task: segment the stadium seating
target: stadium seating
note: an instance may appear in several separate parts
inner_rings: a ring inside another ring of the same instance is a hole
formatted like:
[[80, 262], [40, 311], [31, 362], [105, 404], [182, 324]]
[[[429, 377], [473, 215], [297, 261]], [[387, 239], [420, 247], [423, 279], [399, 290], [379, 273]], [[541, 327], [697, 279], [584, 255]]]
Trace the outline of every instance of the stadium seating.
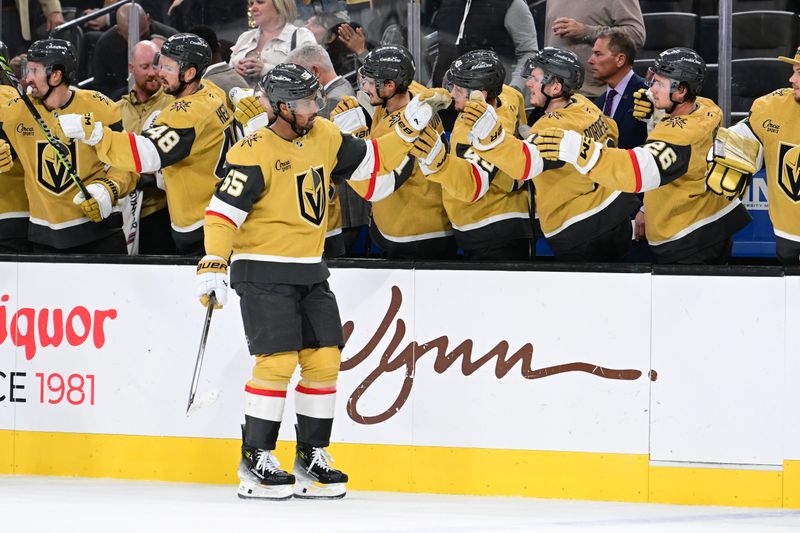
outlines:
[[694, 47], [699, 17], [693, 13], [684, 13], [663, 12], [659, 13], [649, 13], [643, 14], [646, 33], [645, 45], [638, 54], [639, 59], [652, 59], [665, 49], [677, 46]]
[[780, 61], [776, 58], [744, 58], [731, 61], [732, 73], [731, 98], [731, 112], [747, 112], [755, 99], [781, 87], [785, 87], [789, 85], [788, 79], [791, 74], [791, 70], [787, 64]]
[[693, 12], [693, 8], [694, 0], [640, 0], [640, 5], [642, 13], [682, 12], [687, 13]]
[[707, 63], [718, 63], [719, 18], [718, 15], [701, 16], [695, 42], [694, 48]]
[[700, 95], [718, 102], [718, 65], [714, 63], [715, 64], [707, 64], [706, 77], [702, 88], [700, 92]]
[[791, 55], [796, 47], [798, 39], [798, 25], [800, 18], [794, 13], [786, 11], [750, 11], [732, 14], [732, 59], [764, 57], [776, 57], [780, 55]]

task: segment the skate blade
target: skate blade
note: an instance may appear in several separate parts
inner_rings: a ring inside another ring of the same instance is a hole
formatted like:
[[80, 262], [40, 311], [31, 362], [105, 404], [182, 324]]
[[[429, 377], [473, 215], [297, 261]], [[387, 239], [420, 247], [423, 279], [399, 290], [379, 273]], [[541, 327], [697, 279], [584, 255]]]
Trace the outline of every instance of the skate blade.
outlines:
[[315, 482], [311, 484], [296, 482], [293, 489], [295, 498], [304, 499], [342, 499], [346, 494], [346, 483], [338, 483], [325, 485]]
[[285, 485], [269, 486], [257, 484], [252, 484], [240, 483], [239, 487], [237, 491], [237, 496], [241, 499], [266, 500], [274, 500], [278, 501], [291, 499], [294, 493], [292, 485]]

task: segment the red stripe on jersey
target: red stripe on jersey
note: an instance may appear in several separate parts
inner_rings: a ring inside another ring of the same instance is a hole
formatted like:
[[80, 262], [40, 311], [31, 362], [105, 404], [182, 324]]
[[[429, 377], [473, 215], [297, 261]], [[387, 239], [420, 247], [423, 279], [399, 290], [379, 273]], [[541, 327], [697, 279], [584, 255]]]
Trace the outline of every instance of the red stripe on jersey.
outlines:
[[525, 157], [525, 165], [523, 175], [519, 179], [523, 181], [528, 179], [528, 176], [531, 169], [532, 161], [530, 150], [525, 142], [523, 142], [523, 150]]
[[475, 182], [475, 192], [474, 196], [471, 201], [472, 204], [477, 200], [482, 189], [482, 180], [479, 172], [475, 166], [471, 165], [472, 172]]
[[141, 161], [136, 141], [136, 134], [128, 132], [129, 140], [135, 165], [136, 173], [141, 173], [142, 168]]
[[311, 395], [323, 395], [332, 394], [336, 393], [336, 387], [320, 388], [308, 388], [298, 384], [295, 390], [301, 393]]
[[259, 389], [246, 385], [245, 390], [248, 394], [249, 393], [262, 396], [274, 397], [285, 398], [287, 394], [285, 390], [277, 390]]
[[631, 159], [634, 171], [636, 184], [635, 188], [635, 192], [640, 192], [642, 187], [642, 179], [641, 170], [639, 165], [638, 160], [633, 150], [628, 150], [629, 155]]
[[231, 224], [234, 228], [238, 228], [238, 225], [231, 219], [225, 215], [221, 213], [214, 211], [210, 210], [206, 210], [205, 213], [206, 216], [214, 216], [218, 217]]
[[378, 171], [380, 167], [380, 162], [377, 142], [374, 138], [370, 141], [373, 147], [374, 160], [373, 169], [370, 177], [368, 189], [365, 199], [369, 201], [372, 197], [374, 193], [376, 185], [377, 175]]

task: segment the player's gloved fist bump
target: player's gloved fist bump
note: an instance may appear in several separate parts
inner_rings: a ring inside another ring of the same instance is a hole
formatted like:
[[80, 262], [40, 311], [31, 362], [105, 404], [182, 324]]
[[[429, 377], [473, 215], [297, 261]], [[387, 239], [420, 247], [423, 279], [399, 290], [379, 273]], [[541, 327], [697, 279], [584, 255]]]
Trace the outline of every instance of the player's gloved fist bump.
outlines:
[[341, 131], [351, 134], [359, 138], [366, 138], [369, 132], [364, 111], [354, 97], [345, 94], [341, 99], [337, 105], [331, 113], [331, 119]]
[[197, 267], [196, 288], [196, 294], [204, 308], [209, 304], [211, 292], [215, 294], [216, 302], [215, 309], [222, 308], [227, 301], [228, 281], [228, 277], [227, 273], [228, 265], [226, 260], [218, 256], [212, 255], [206, 255], [199, 262]]
[[467, 126], [471, 127], [470, 136], [472, 145], [479, 150], [488, 150], [498, 145], [504, 140], [505, 134], [502, 124], [499, 120], [495, 111], [494, 107], [486, 103], [480, 91], [474, 90], [470, 95], [470, 100], [466, 103], [462, 116]]
[[653, 101], [648, 93], [648, 89], [641, 88], [633, 93], [634, 103], [632, 114], [635, 118], [641, 121], [646, 121], [651, 118], [655, 110]]
[[61, 135], [58, 137], [65, 137], [71, 139], [76, 139], [93, 146], [102, 140], [103, 132], [103, 126], [101, 122], [95, 122], [92, 112], [83, 114], [67, 114], [58, 116], [58, 124]]
[[0, 173], [9, 171], [13, 166], [13, 161], [11, 153], [11, 146], [6, 142], [0, 139]]
[[452, 95], [446, 89], [440, 88], [430, 88], [420, 93], [419, 97], [421, 102], [428, 104], [432, 109], [434, 113], [436, 113], [449, 107], [452, 102]]
[[73, 203], [80, 206], [84, 213], [92, 222], [99, 223], [110, 215], [119, 198], [119, 187], [115, 182], [105, 177], [101, 177], [86, 186], [86, 188], [91, 197], [87, 200], [82, 192], [78, 192], [73, 199]]
[[441, 136], [434, 126], [429, 125], [421, 132], [419, 137], [415, 140], [409, 153], [418, 159], [422, 171], [426, 176], [438, 172], [445, 164], [447, 157], [447, 150], [445, 145], [442, 141]]
[[707, 155], [706, 185], [708, 189], [731, 200], [742, 197], [747, 187], [751, 177], [761, 165], [760, 160], [761, 145], [754, 139], [740, 135], [734, 131], [727, 128], [719, 128], [712, 146]]
[[574, 131], [555, 128], [547, 128], [537, 132], [534, 142], [540, 155], [543, 159], [558, 160], [570, 163], [582, 174], [586, 174], [593, 168], [600, 156], [602, 149], [602, 144], [589, 137], [584, 136]]
[[245, 125], [253, 118], [261, 114], [265, 114], [267, 112], [256, 97], [252, 96], [246, 96], [238, 100], [234, 114], [235, 119], [241, 124]]
[[434, 112], [431, 106], [422, 100], [423, 95], [428, 93], [424, 92], [415, 96], [404, 108], [395, 126], [396, 133], [405, 141], [411, 143], [418, 137], [420, 132], [425, 128], [433, 116]]

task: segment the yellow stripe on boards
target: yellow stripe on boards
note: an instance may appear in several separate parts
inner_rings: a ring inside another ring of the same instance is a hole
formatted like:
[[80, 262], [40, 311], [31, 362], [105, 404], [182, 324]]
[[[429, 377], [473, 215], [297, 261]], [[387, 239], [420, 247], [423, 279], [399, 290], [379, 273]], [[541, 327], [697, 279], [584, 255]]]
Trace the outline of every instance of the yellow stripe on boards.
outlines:
[[[786, 461], [783, 472], [775, 471], [667, 466], [650, 466], [648, 455], [356, 444], [333, 444], [330, 448], [335, 464], [350, 476], [349, 489], [357, 490], [601, 500], [682, 504], [800, 508], [800, 461]], [[0, 474], [25, 474], [229, 484], [237, 484], [236, 471], [240, 455], [240, 440], [220, 439], [83, 434], [0, 430]], [[294, 443], [280, 441], [276, 453], [284, 468], [291, 470], [294, 459]]]
[[783, 473], [778, 471], [726, 469], [718, 468], [699, 468], [660, 466], [650, 466], [650, 502], [658, 503], [761, 507], [782, 507]]

